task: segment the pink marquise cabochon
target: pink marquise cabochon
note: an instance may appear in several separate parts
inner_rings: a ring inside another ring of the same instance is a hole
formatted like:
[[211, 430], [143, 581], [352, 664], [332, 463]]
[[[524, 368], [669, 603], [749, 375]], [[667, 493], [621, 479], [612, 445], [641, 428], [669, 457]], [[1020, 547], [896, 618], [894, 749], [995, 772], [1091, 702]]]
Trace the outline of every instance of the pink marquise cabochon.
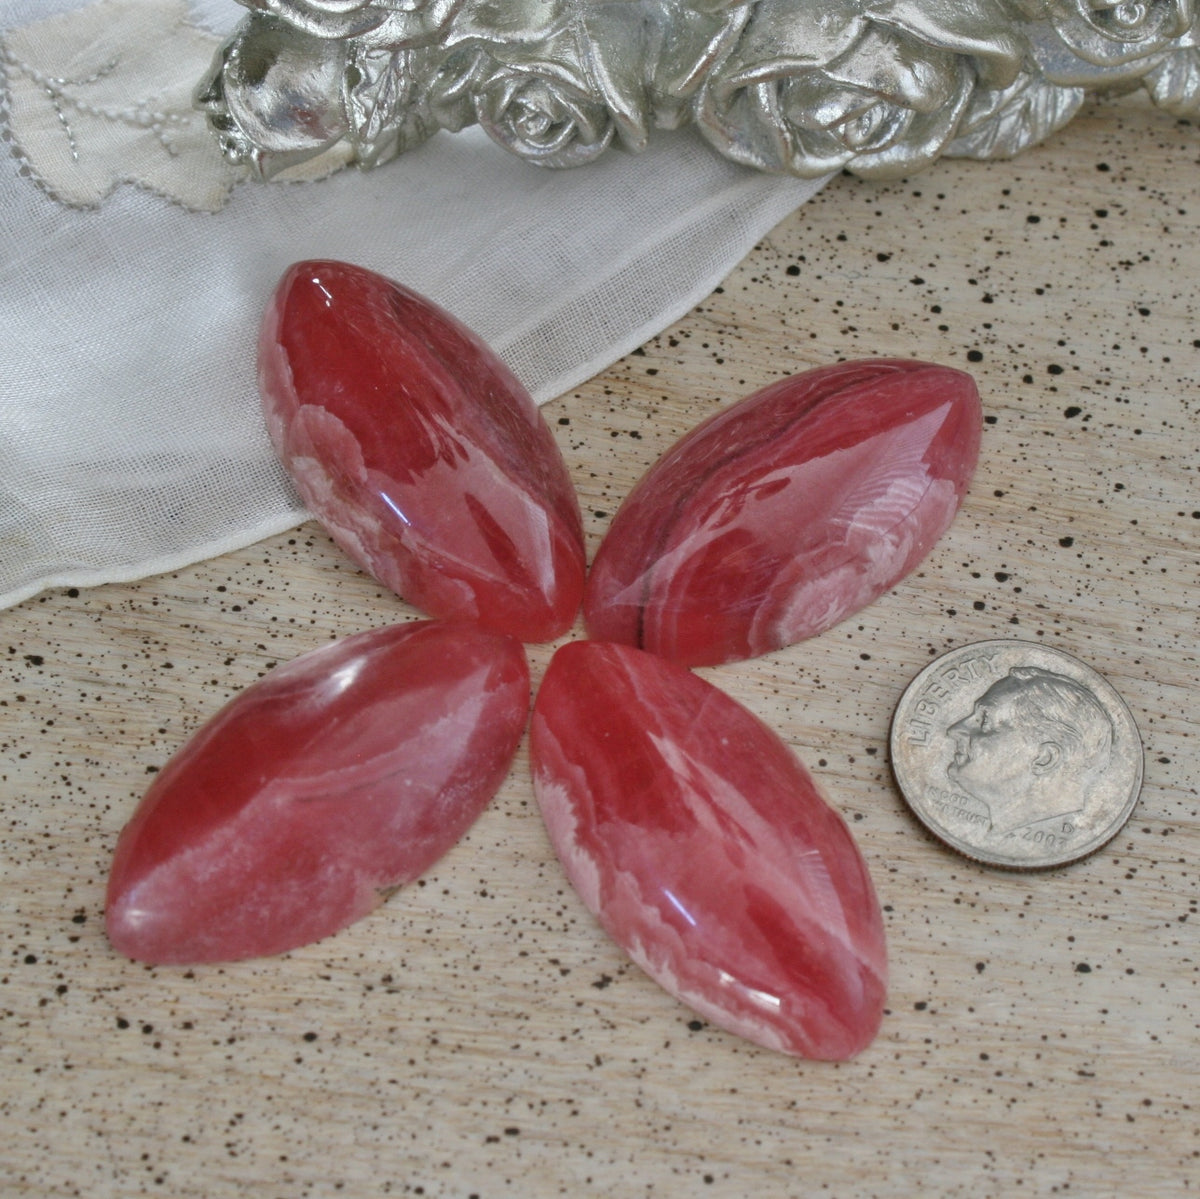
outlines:
[[529, 716], [530, 683], [524, 650], [516, 640], [467, 623], [420, 621], [356, 633], [283, 664], [240, 693], [192, 736], [158, 775], [117, 842], [105, 904], [107, 932], [114, 947], [130, 958], [159, 964], [228, 961], [283, 952], [330, 935], [373, 910], [390, 891], [420, 875], [459, 840], [501, 786]]
[[474, 620], [529, 642], [547, 641], [565, 631], [575, 619], [583, 589], [584, 550], [578, 501], [553, 434], [526, 390], [483, 340], [430, 300], [367, 269], [336, 261], [311, 260], [295, 264], [285, 273], [264, 316], [259, 343], [259, 383], [268, 432], [303, 501], [354, 561], [408, 601], [432, 616]]
[[885, 996], [886, 950], [880, 908], [864, 861], [841, 817], [830, 807], [801, 763], [775, 733], [724, 693], [685, 669], [625, 645], [573, 641], [557, 651], [538, 691], [531, 726], [531, 754], [536, 794], [554, 848], [572, 885], [612, 938], [662, 987], [715, 1024], [770, 1048], [815, 1059], [845, 1059], [863, 1049], [879, 1030]]
[[730, 406], [689, 432], [650, 469], [622, 504], [596, 555], [585, 592], [585, 619], [591, 637], [639, 646], [685, 665], [709, 665], [755, 656], [820, 633], [877, 598], [911, 571], [948, 527], [962, 502], [979, 454], [982, 411], [976, 386], [965, 372], [917, 361], [876, 359], [844, 363], [788, 377]]

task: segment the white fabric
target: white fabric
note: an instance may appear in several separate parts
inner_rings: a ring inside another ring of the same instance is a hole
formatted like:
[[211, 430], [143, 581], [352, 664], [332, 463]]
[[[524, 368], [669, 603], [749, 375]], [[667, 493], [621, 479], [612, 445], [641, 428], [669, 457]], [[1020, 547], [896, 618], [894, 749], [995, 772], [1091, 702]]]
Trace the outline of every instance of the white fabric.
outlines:
[[[193, 3], [190, 26], [181, 26], [182, 0], [103, 0], [85, 8], [76, 0], [0, 0], [0, 35], [8, 97], [4, 134], [14, 154], [0, 160], [0, 331], [5, 349], [0, 374], [0, 607], [53, 587], [139, 578], [239, 547], [299, 522], [305, 515], [271, 452], [259, 417], [253, 349], [262, 306], [286, 265], [303, 257], [336, 257], [369, 266], [435, 298], [491, 342], [541, 402], [581, 382], [670, 323], [708, 293], [764, 232], [821, 185], [760, 175], [728, 165], [690, 134], [663, 135], [640, 157], [612, 153], [577, 171], [546, 172], [511, 158], [477, 131], [440, 137], [375, 172], [344, 170], [316, 183], [237, 183], [188, 122], [187, 95], [221, 35], [246, 14], [233, 0]], [[82, 9], [65, 24], [46, 26], [47, 17]]]

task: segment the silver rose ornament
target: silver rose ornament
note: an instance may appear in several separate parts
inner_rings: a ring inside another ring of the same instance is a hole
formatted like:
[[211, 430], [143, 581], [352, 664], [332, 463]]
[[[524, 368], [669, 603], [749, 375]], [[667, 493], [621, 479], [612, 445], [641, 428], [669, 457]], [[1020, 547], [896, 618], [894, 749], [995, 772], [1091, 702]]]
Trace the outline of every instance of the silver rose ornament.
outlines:
[[[1005, 36], [1004, 12], [996, 5], [972, 4], [955, 7], [951, 20], [939, 25], [911, 4], [878, 6], [842, 0], [800, 12], [785, 0], [767, 0], [758, 6], [735, 50], [707, 78], [697, 106], [697, 121], [705, 136], [733, 160], [764, 169], [815, 177], [848, 166], [861, 175], [898, 175], [916, 170], [935, 159], [952, 136], [980, 78], [1007, 84], [1019, 71], [1020, 45]], [[904, 9], [914, 10], [906, 28], [891, 23]], [[991, 40], [979, 36], [984, 27], [992, 29]], [[963, 21], [965, 8], [974, 20]]]
[[1194, 0], [448, 0], [239, 0], [252, 11], [221, 51], [196, 95], [228, 158], [253, 164], [261, 175], [293, 174], [306, 160], [376, 166], [439, 132], [479, 124], [504, 148], [536, 165], [559, 167], [589, 163], [612, 146], [638, 152], [659, 132], [694, 124], [719, 152], [750, 167], [813, 176], [844, 168], [865, 176], [890, 177], [914, 172], [944, 154], [996, 158], [1015, 154], [1066, 124], [1090, 91], [1144, 89], [1154, 102], [1178, 117], [1200, 116], [1200, 53]]

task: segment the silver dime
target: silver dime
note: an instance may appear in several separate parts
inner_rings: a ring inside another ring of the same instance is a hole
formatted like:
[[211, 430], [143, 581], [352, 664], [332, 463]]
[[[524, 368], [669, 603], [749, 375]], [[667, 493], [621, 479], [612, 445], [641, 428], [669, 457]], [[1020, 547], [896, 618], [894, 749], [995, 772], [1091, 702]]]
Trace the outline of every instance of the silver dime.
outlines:
[[1100, 848], [1124, 826], [1136, 803], [1142, 780], [1143, 752], [1136, 724], [1125, 702], [1105, 679], [1075, 657], [1047, 646], [1011, 640], [991, 640], [967, 645], [939, 657], [914, 678], [899, 701], [891, 729], [891, 765], [904, 797], [915, 814], [937, 838], [969, 858], [992, 865], [1020, 869], [1045, 868], [1075, 861]]

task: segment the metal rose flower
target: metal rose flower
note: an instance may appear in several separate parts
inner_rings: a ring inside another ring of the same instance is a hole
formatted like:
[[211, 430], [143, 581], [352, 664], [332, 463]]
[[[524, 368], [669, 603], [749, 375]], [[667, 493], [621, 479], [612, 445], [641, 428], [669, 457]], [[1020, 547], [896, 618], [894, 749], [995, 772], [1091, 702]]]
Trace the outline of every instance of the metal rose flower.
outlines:
[[[363, 167], [377, 165], [420, 143], [443, 126], [431, 105], [436, 101], [444, 54], [437, 46], [375, 46], [371, 37], [331, 37], [313, 32], [275, 16], [257, 11], [245, 20], [221, 48], [196, 92], [196, 105], [205, 112], [226, 156], [236, 162], [249, 162], [263, 178], [295, 174], [302, 165], [320, 157], [320, 168], [306, 168], [307, 175], [323, 174], [354, 161]], [[349, 15], [349, 2], [340, 0]]]
[[1138, 62], [1165, 49], [1188, 32], [1196, 18], [1196, 0], [1049, 0], [1045, 5], [1045, 18], [1070, 50], [1088, 63], [1103, 67], [1116, 67]]
[[653, 15], [647, 5], [626, 0], [531, 0], [508, 4], [485, 0], [466, 8], [447, 36], [448, 45], [473, 46], [478, 50], [471, 87], [477, 121], [497, 143], [537, 165], [556, 167], [574, 166], [594, 159], [614, 141], [636, 151], [646, 145], [650, 112], [647, 54]]
[[254, 164], [261, 176], [310, 177], [350, 162], [373, 167], [416, 145], [438, 130], [457, 131], [478, 121], [495, 141], [533, 164], [558, 167], [590, 162], [611, 145], [640, 151], [653, 131], [693, 124], [725, 156], [759, 169], [817, 176], [845, 167], [860, 175], [886, 177], [914, 172], [943, 154], [999, 158], [1017, 153], [1070, 121], [1088, 92], [1145, 89], [1160, 108], [1188, 117], [1197, 111], [1200, 0], [238, 0], [251, 11], [202, 83], [196, 97], [229, 158]]
[[588, 87], [586, 81], [569, 78], [549, 64], [509, 65], [484, 56], [477, 68], [474, 102], [478, 123], [494, 141], [521, 157], [547, 167], [571, 167], [590, 161], [607, 149], [616, 129], [603, 97]]
[[197, 88], [195, 98], [229, 159], [252, 164], [263, 177], [270, 177], [327, 152], [340, 152], [341, 162], [349, 158], [350, 148], [339, 145], [350, 130], [343, 94], [349, 44], [300, 33], [272, 16], [255, 13], [241, 25], [219, 50], [210, 69]]
[[863, 176], [895, 176], [918, 169], [936, 158], [950, 139], [978, 81], [1005, 87], [1021, 68], [1022, 45], [1010, 27], [1012, 12], [1000, 3], [981, 0], [936, 8], [906, 0], [890, 3], [835, 0], [818, 10], [801, 9], [786, 0], [763, 0], [754, 11], [735, 50], [711, 73], [696, 101], [696, 119], [703, 134], [731, 159], [763, 169], [816, 177], [846, 166]]

